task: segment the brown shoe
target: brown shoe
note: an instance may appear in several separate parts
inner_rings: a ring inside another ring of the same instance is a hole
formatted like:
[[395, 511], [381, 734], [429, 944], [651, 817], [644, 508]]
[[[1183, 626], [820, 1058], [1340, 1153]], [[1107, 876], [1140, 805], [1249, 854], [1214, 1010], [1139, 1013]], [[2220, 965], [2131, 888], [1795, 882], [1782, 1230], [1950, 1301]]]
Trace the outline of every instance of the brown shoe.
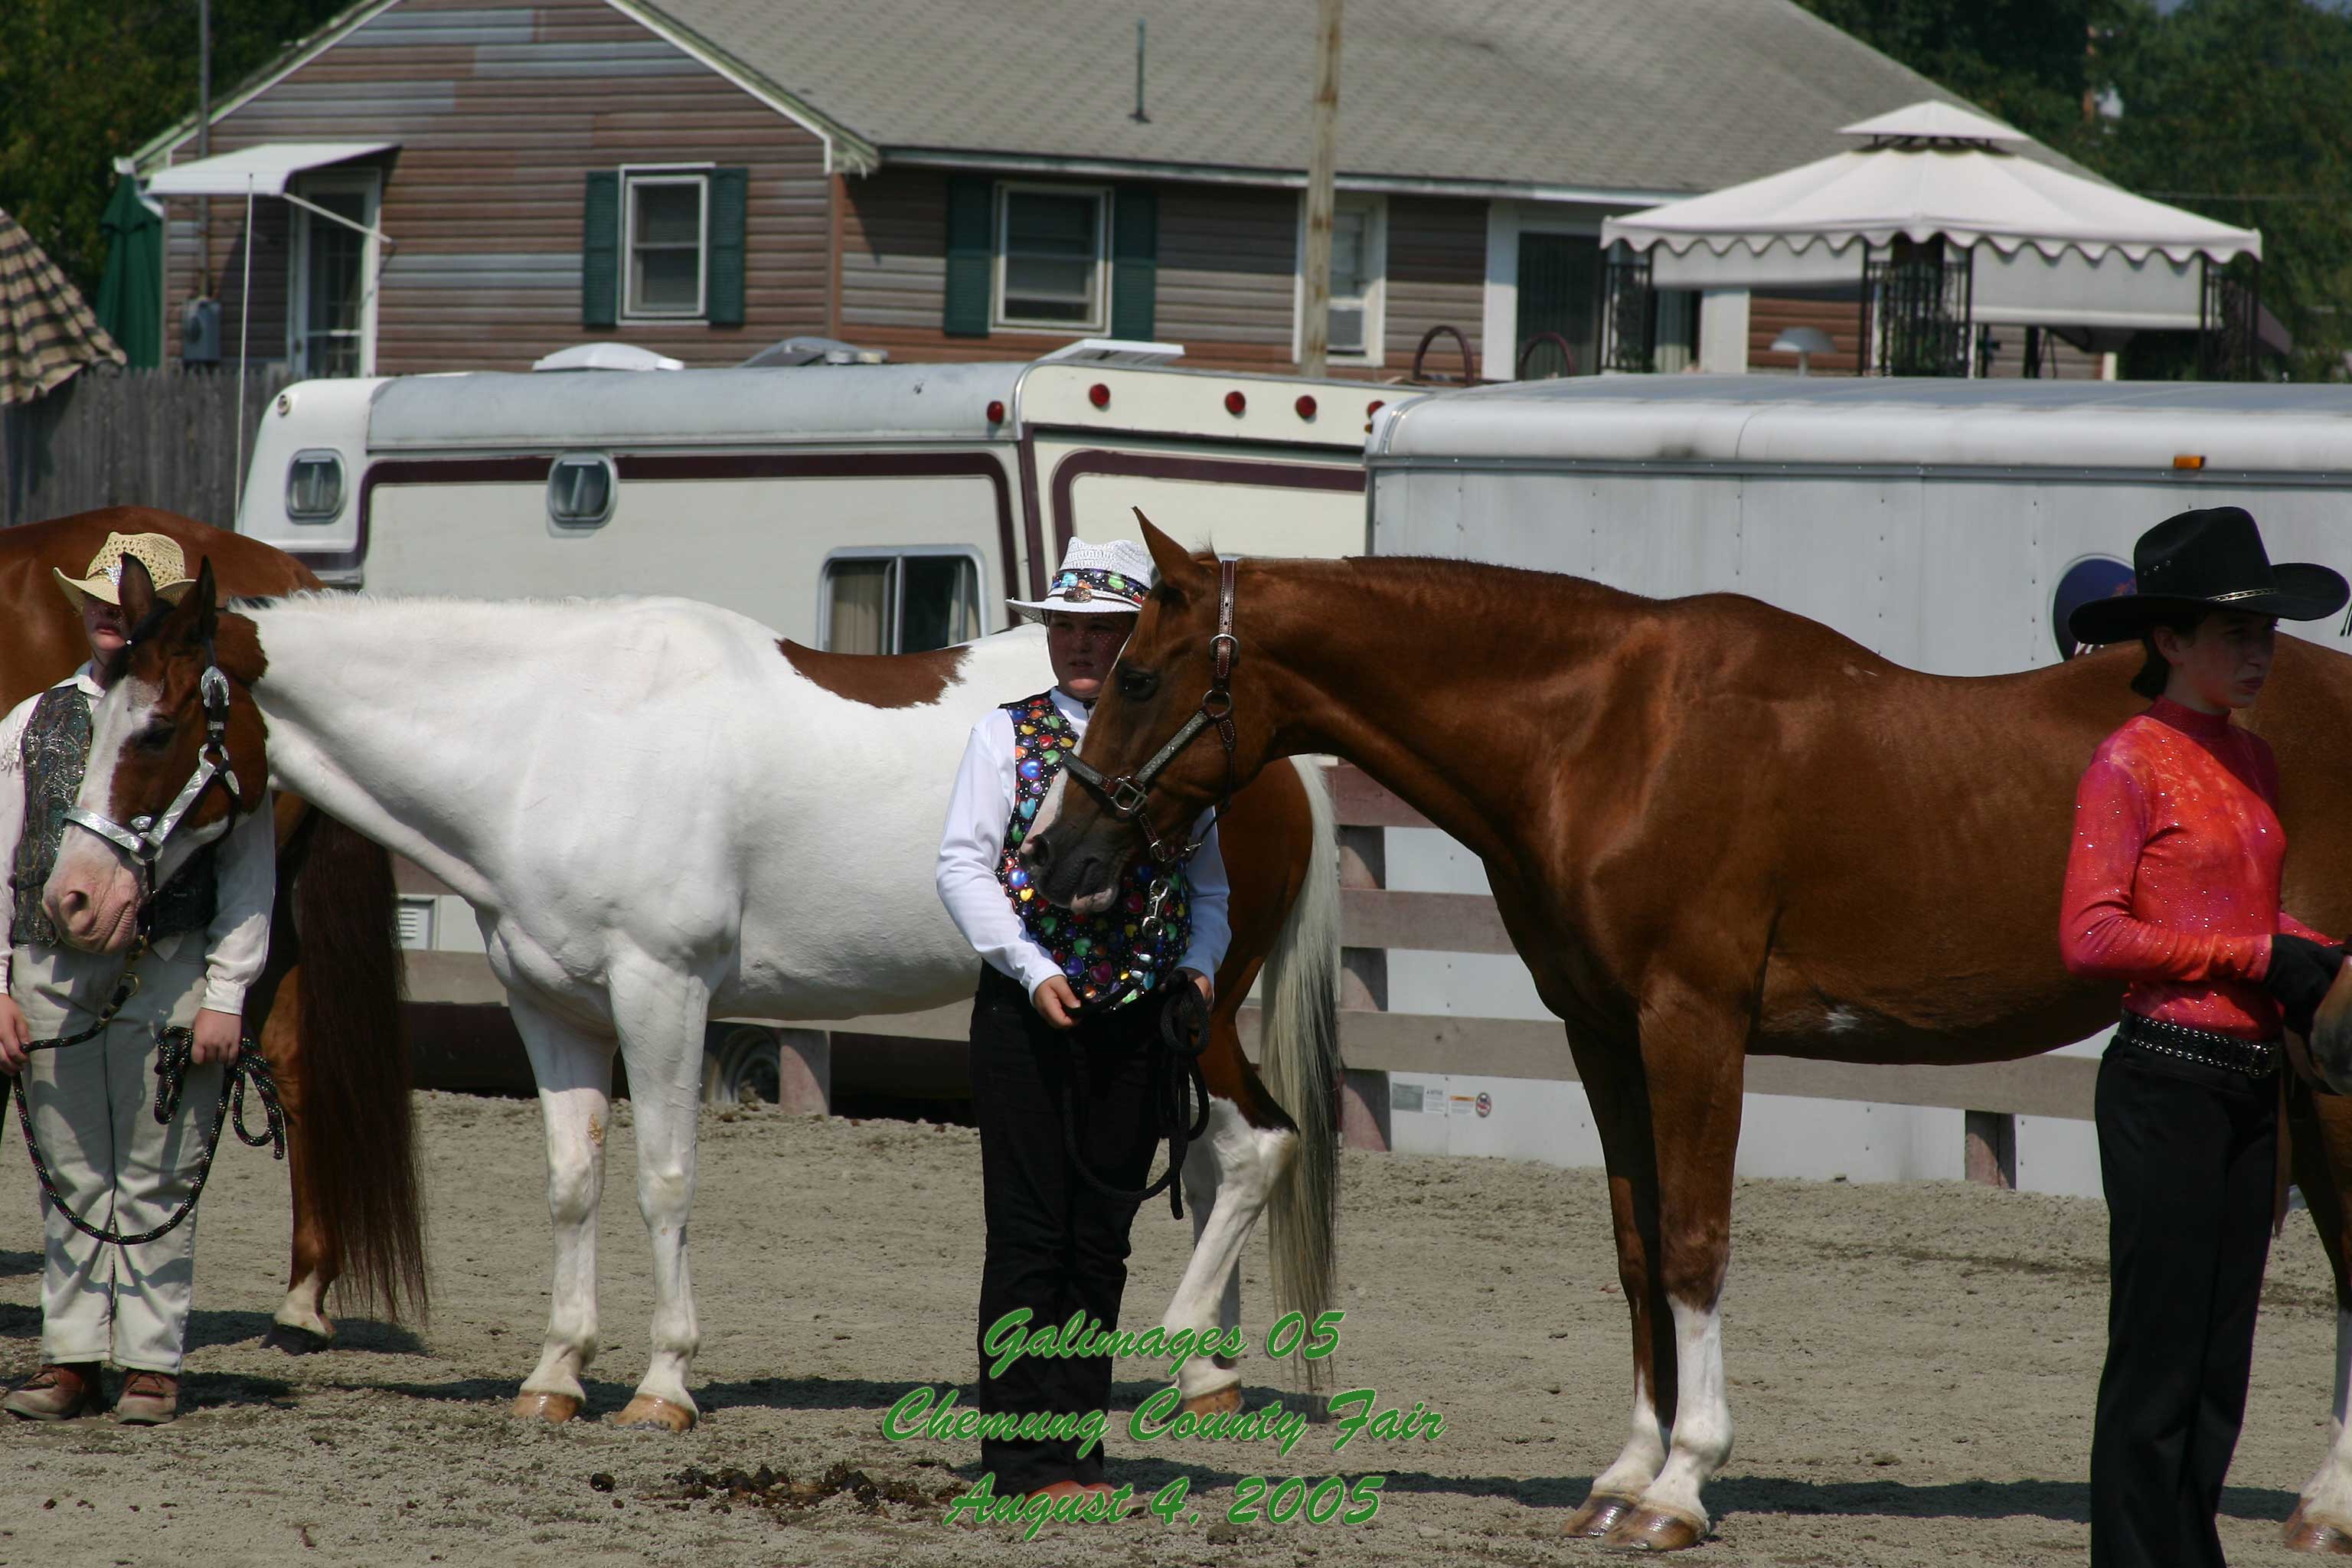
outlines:
[[129, 1373], [114, 1405], [114, 1417], [120, 1424], [157, 1425], [173, 1421], [178, 1412], [180, 1385], [178, 1377], [152, 1371], [140, 1370]]
[[45, 1365], [0, 1402], [0, 1407], [21, 1419], [50, 1422], [68, 1420], [96, 1412], [101, 1403], [100, 1365], [95, 1363]]

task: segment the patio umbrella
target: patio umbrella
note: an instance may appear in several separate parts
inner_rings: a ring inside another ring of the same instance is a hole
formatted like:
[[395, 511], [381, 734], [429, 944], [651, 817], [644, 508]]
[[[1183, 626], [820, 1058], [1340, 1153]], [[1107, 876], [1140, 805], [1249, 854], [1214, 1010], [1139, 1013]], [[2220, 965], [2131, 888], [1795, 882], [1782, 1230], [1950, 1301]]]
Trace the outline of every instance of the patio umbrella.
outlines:
[[82, 296], [45, 255], [20, 224], [0, 210], [0, 405], [30, 401], [49, 393], [87, 364], [103, 360], [121, 365], [127, 357], [95, 320]]
[[142, 197], [135, 176], [123, 174], [101, 222], [109, 236], [108, 255], [95, 303], [97, 321], [125, 352], [131, 368], [159, 368], [163, 351], [163, 220], [161, 212]]

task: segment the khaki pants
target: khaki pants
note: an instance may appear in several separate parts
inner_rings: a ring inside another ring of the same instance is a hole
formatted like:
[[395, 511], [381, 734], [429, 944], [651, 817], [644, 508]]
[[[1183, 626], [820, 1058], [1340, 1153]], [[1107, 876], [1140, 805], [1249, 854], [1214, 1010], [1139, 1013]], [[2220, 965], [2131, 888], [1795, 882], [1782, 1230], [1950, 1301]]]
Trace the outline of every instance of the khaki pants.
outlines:
[[[160, 1225], [185, 1196], [212, 1123], [223, 1067], [191, 1067], [178, 1113], [167, 1127], [152, 1119], [158, 1031], [164, 1026], [192, 1025], [201, 1003], [206, 972], [201, 963], [174, 962], [151, 952], [136, 965], [142, 987], [100, 1035], [76, 1046], [35, 1053], [20, 1081], [44, 1156], [66, 1205], [89, 1224], [133, 1234]], [[43, 1355], [47, 1363], [110, 1361], [122, 1369], [179, 1373], [192, 1296], [194, 1215], [164, 1237], [135, 1247], [104, 1245], [74, 1228], [44, 1197]], [[63, 949], [20, 947], [14, 950], [10, 989], [36, 1039], [70, 1035], [89, 1026], [111, 995], [121, 969], [121, 959]]]

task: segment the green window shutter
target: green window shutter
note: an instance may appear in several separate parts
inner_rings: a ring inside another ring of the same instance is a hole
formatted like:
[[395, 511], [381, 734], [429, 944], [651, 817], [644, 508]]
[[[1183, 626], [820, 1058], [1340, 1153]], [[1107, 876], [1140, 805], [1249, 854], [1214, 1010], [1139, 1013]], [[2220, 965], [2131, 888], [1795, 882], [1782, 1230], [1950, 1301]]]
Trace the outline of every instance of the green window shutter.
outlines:
[[947, 182], [946, 247], [942, 330], [947, 335], [988, 336], [991, 313], [995, 247], [993, 225], [995, 200], [993, 183], [985, 177], [950, 176]]
[[1122, 187], [1117, 191], [1113, 229], [1113, 282], [1110, 329], [1113, 338], [1150, 342], [1155, 333], [1157, 249], [1157, 191], [1144, 187]]
[[582, 264], [582, 324], [588, 328], [609, 328], [616, 325], [619, 286], [618, 240], [620, 195], [618, 173], [600, 172], [586, 174]]
[[709, 182], [709, 246], [705, 294], [707, 320], [714, 327], [741, 327], [745, 319], [745, 225], [748, 170], [740, 166], [713, 169]]

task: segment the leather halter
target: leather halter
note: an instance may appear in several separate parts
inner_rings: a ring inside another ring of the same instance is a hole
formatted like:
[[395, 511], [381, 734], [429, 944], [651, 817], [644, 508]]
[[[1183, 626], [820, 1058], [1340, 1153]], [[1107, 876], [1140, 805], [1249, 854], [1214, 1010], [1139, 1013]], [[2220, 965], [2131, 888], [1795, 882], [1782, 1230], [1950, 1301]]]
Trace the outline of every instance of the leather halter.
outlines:
[[[230, 704], [229, 680], [218, 666], [210, 639], [205, 645], [205, 665], [198, 682], [208, 731], [191, 775], [161, 816], [137, 816], [127, 826], [77, 805], [64, 813], [67, 824], [81, 826], [122, 848], [137, 868], [142, 881], [141, 924], [143, 931], [155, 888], [156, 869], [166, 842], [195, 804], [216, 781], [226, 789], [232, 803], [232, 817], [244, 802], [226, 746], [226, 728]], [[156, 617], [151, 616], [129, 638], [125, 647], [135, 646]]]
[[1146, 810], [1149, 790], [1160, 773], [1205, 729], [1214, 725], [1224, 748], [1227, 777], [1223, 796], [1210, 821], [1212, 829], [1229, 807], [1235, 791], [1234, 765], [1237, 744], [1229, 681], [1239, 647], [1234, 632], [1237, 555], [1220, 556], [1220, 595], [1217, 632], [1213, 639], [1213, 679], [1196, 711], [1139, 771], [1112, 779], [1074, 755], [1066, 760], [1065, 768], [1095, 793], [1113, 817], [1136, 824], [1155, 863], [1165, 871], [1199, 849], [1206, 837], [1175, 848], [1160, 837]]

